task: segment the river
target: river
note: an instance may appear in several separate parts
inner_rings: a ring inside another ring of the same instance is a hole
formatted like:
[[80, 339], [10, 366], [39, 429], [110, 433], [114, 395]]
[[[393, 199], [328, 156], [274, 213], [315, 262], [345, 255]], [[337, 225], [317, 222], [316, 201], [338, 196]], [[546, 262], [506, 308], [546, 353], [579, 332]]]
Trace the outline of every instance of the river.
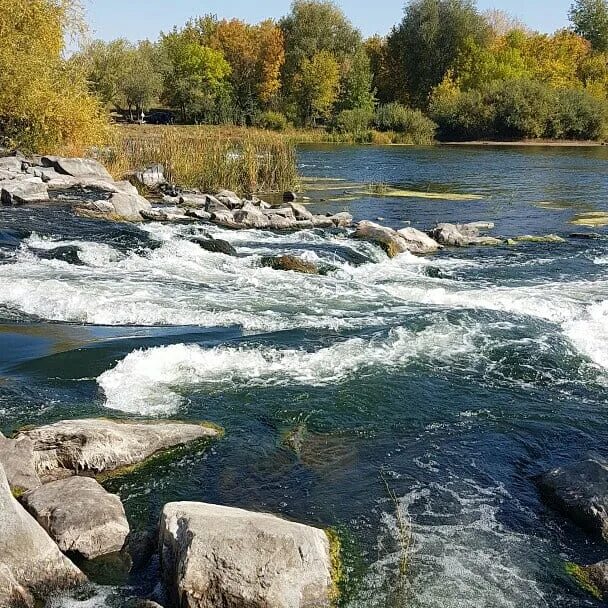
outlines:
[[[83, 416], [149, 416], [212, 421], [226, 428], [226, 437], [202, 453], [184, 453], [106, 485], [123, 498], [133, 529], [153, 528], [162, 505], [171, 500], [197, 500], [278, 513], [302, 522], [336, 528], [342, 536], [349, 582], [343, 604], [349, 608], [515, 608], [600, 606], [565, 573], [567, 561], [590, 563], [607, 557], [606, 548], [542, 503], [534, 481], [538, 473], [595, 452], [608, 458], [608, 233], [598, 217], [608, 210], [608, 148], [374, 147], [306, 146], [299, 150], [299, 164], [312, 205], [320, 212], [349, 210], [357, 220], [382, 218], [383, 225], [426, 229], [439, 221], [493, 221], [500, 236], [558, 234], [565, 242], [448, 250], [421, 259], [406, 253], [391, 260], [376, 246], [348, 238], [347, 231], [312, 230], [289, 234], [207, 228], [236, 246], [239, 258], [209, 253], [183, 238], [199, 227], [150, 223], [132, 226], [74, 218], [63, 206], [0, 209], [0, 429], [7, 434], [20, 426]], [[292, 253], [331, 267], [325, 276], [305, 276], [260, 267], [260, 256], [281, 252]], [[122, 580], [121, 586], [150, 594], [156, 582], [156, 562]], [[93, 599], [53, 601], [54, 608], [112, 606], [114, 588], [101, 588]], [[45, 258], [41, 253], [66, 244], [79, 248], [77, 263]]]

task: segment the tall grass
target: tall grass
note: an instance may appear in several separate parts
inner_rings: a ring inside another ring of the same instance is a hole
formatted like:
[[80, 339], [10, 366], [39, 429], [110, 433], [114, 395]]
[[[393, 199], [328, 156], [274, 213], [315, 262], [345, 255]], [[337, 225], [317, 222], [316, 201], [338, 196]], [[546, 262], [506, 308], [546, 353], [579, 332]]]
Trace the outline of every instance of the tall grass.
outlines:
[[116, 177], [122, 177], [130, 171], [157, 163], [164, 165], [166, 178], [177, 185], [211, 191], [227, 188], [242, 193], [267, 192], [279, 192], [295, 188], [298, 182], [295, 146], [289, 139], [275, 133], [254, 129], [219, 128], [200, 126], [176, 127], [150, 126], [117, 127], [112, 144], [107, 148], [103, 159], [111, 173]]

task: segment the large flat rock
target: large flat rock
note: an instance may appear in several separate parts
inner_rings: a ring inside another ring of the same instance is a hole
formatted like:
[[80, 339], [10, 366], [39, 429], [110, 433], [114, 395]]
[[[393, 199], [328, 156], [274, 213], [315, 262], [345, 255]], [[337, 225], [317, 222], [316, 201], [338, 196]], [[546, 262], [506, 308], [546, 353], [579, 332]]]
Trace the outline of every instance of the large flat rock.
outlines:
[[94, 479], [87, 477], [72, 477], [44, 485], [25, 494], [22, 499], [25, 507], [48, 533], [64, 553], [76, 553], [89, 560], [120, 551], [123, 547], [130, 531], [123, 506], [119, 497], [109, 493]]
[[86, 419], [82, 420], [67, 420], [34, 429], [22, 431], [18, 437], [28, 437], [33, 441], [38, 475], [54, 478], [69, 473], [88, 471], [96, 473], [109, 472], [120, 468], [137, 464], [161, 451], [198, 440], [217, 437], [220, 433], [217, 429], [197, 424], [188, 424], [176, 422], [138, 423], [105, 419]]
[[104, 181], [113, 181], [112, 177], [102, 164], [93, 159], [83, 158], [66, 158], [54, 156], [46, 156], [41, 158], [42, 166], [54, 168], [58, 173], [78, 178], [95, 178]]
[[2, 182], [0, 190], [0, 199], [3, 205], [20, 205], [34, 202], [47, 201], [49, 198], [47, 185], [40, 178], [36, 177], [27, 176], [25, 177]]
[[321, 608], [332, 604], [332, 569], [329, 541], [324, 531], [297, 523], [289, 522], [272, 515], [207, 504], [186, 502], [167, 504], [162, 512], [160, 530], [161, 566], [164, 577], [180, 608], [301, 608]]
[[608, 542], [608, 462], [597, 458], [589, 459], [550, 471], [541, 477], [539, 484], [543, 494], [549, 503], [583, 527], [600, 536]]
[[41, 526], [28, 514], [12, 495], [3, 467], [0, 464], [0, 606], [7, 607], [12, 606], [34, 608], [35, 600], [44, 598], [51, 592], [71, 587], [85, 582], [86, 578], [74, 564], [63, 554]]

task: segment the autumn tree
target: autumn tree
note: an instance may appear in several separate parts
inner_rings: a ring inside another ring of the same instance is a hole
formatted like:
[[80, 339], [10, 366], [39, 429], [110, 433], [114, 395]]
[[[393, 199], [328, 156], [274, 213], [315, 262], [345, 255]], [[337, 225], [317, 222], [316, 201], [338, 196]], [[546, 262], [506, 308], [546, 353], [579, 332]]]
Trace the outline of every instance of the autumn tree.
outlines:
[[6, 145], [42, 152], [56, 151], [61, 148], [82, 149], [88, 145], [100, 142], [104, 136], [107, 123], [99, 101], [89, 94], [84, 74], [79, 65], [67, 61], [62, 57], [66, 39], [73, 28], [81, 23], [78, 3], [73, 0], [0, 0], [0, 120], [0, 136]]
[[340, 68], [338, 62], [330, 52], [324, 50], [315, 54], [311, 59], [305, 58], [301, 63], [295, 78], [295, 91], [301, 119], [304, 124], [315, 126], [318, 119], [328, 118], [338, 97], [340, 81]]
[[569, 15], [575, 32], [589, 41], [594, 49], [601, 52], [608, 52], [608, 0], [576, 0], [571, 7]]
[[255, 113], [261, 108], [266, 108], [272, 104], [278, 94], [281, 87], [280, 76], [285, 57], [282, 31], [270, 19], [257, 25], [250, 25], [238, 20], [234, 19], [229, 21], [225, 20], [217, 23], [210, 37], [209, 43], [211, 47], [221, 52], [231, 67], [230, 81], [232, 85], [235, 105], [241, 115], [249, 122]]

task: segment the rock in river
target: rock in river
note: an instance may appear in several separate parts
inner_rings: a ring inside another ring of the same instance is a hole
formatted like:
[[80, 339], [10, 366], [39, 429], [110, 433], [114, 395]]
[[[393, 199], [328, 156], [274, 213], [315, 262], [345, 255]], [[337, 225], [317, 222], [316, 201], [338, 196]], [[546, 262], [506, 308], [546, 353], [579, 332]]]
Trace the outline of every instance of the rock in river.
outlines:
[[22, 607], [33, 608], [37, 600], [46, 599], [49, 593], [74, 586], [85, 582], [86, 578], [68, 558], [64, 556], [42, 527], [31, 517], [12, 495], [5, 473], [4, 468], [0, 466], [0, 607]]
[[200, 237], [195, 237], [190, 240], [200, 246], [201, 248], [213, 253], [220, 253], [231, 256], [237, 256], [237, 250], [227, 241], [220, 239], [215, 239]]
[[490, 246], [502, 244], [502, 241], [493, 237], [484, 236], [480, 236], [480, 229], [486, 229], [486, 227], [492, 225], [491, 223], [479, 223], [461, 224], [439, 223], [434, 229], [430, 231], [429, 235], [441, 245], [456, 247], [477, 246]]
[[207, 504], [182, 502], [167, 504], [162, 512], [160, 530], [161, 570], [179, 608], [290, 608], [321, 608], [330, 606], [333, 592], [330, 541], [323, 530], [284, 520], [272, 515]]
[[72, 477], [52, 482], [26, 493], [23, 497], [23, 504], [53, 539], [64, 553], [76, 553], [89, 560], [120, 551], [123, 547], [129, 533], [129, 526], [121, 500], [116, 496], [107, 492], [96, 480], [88, 477]]
[[3, 205], [16, 205], [25, 204], [33, 202], [47, 201], [49, 199], [47, 186], [39, 177], [27, 177], [22, 179], [15, 179], [8, 182], [2, 182], [0, 190], [0, 198]]
[[272, 268], [275, 270], [292, 271], [304, 274], [319, 274], [319, 268], [313, 263], [291, 255], [283, 255], [285, 256], [269, 257], [263, 257], [261, 261], [262, 266]]
[[370, 241], [379, 245], [387, 254], [391, 258], [407, 251], [418, 254], [430, 253], [436, 251], [439, 247], [438, 243], [429, 237], [412, 228], [397, 232], [394, 230], [369, 221], [362, 221], [358, 225], [353, 237]]
[[33, 441], [37, 473], [52, 479], [84, 471], [91, 471], [97, 473], [110, 472], [120, 468], [140, 463], [154, 454], [173, 447], [204, 439], [218, 437], [220, 433], [217, 429], [198, 424], [188, 424], [176, 422], [150, 423], [138, 423], [105, 419], [85, 419], [83, 420], [68, 420], [37, 428], [20, 432], [18, 437], [28, 437]]
[[16, 440], [5, 438], [0, 432], [0, 463], [3, 467], [10, 486], [13, 493], [19, 495], [26, 491], [39, 487], [41, 483], [35, 467], [35, 460], [32, 440], [24, 436]]
[[583, 461], [551, 471], [542, 476], [539, 483], [541, 490], [548, 502], [580, 525], [595, 533], [608, 542], [608, 462], [597, 458], [589, 458]]
[[78, 178], [93, 178], [110, 182], [114, 181], [112, 177], [103, 165], [93, 159], [85, 158], [67, 158], [51, 156], [46, 156], [41, 159], [42, 166], [54, 168], [58, 173]]

